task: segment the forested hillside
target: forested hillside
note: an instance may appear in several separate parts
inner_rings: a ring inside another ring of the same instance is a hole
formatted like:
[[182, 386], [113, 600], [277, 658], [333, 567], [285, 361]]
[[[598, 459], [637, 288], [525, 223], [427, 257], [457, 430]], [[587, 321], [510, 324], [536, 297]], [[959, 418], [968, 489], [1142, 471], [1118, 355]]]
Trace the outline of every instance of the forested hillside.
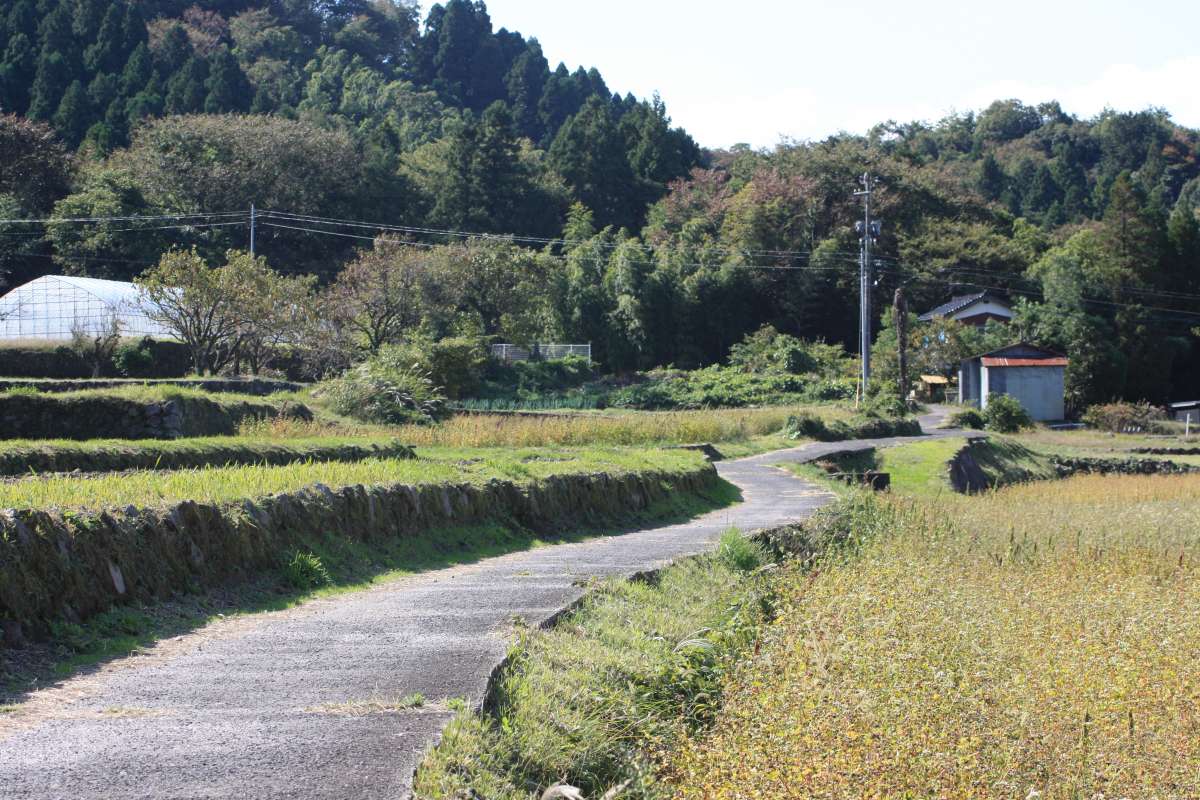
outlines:
[[[0, 110], [53, 126], [61, 151], [33, 129], [6, 131], [5, 154], [32, 147], [34, 161], [49, 170], [38, 191], [24, 185], [25, 174], [13, 167], [4, 176], [2, 217], [131, 215], [159, 211], [209, 213], [258, 207], [486, 232], [557, 236], [572, 198], [588, 203], [601, 223], [639, 228], [647, 206], [698, 162], [700, 150], [686, 133], [671, 126], [661, 102], [614, 94], [596, 68], [549, 66], [536, 39], [493, 27], [484, 3], [456, 0], [433, 6], [422, 24], [410, 0], [187, 0], [15, 0], [0, 17]], [[86, 257], [137, 260], [154, 253], [164, 239], [99, 243], [98, 237], [55, 229], [57, 251], [82, 270]], [[338, 248], [281, 251], [282, 255], [321, 266]], [[76, 191], [62, 206], [53, 208], [68, 186]], [[69, 165], [65, 154], [79, 148], [80, 160]], [[241, 237], [207, 236], [223, 243], [245, 240]], [[29, 271], [9, 258], [9, 270]]]
[[0, 25], [0, 151], [0, 220], [52, 218], [54, 222], [0, 222], [0, 269], [9, 285], [52, 271], [129, 279], [174, 247], [193, 247], [212, 264], [248, 242], [248, 208], [255, 203], [257, 251], [275, 271], [316, 275], [321, 284], [405, 286], [406, 306], [387, 336], [481, 334], [509, 340], [592, 342], [598, 359], [613, 372], [663, 365], [696, 366], [724, 360], [731, 346], [761, 327], [856, 348], [858, 176], [868, 170], [879, 178], [876, 314], [884, 350], [895, 340], [888, 312], [895, 288], [904, 287], [914, 313], [936, 306], [952, 295], [992, 288], [1016, 301], [1015, 327], [953, 342], [923, 362], [946, 369], [964, 350], [1019, 337], [1063, 351], [1073, 359], [1067, 376], [1072, 407], [1118, 396], [1159, 402], [1200, 393], [1200, 225], [1200, 133], [1176, 125], [1163, 109], [1077, 118], [1053, 103], [1033, 107], [1011, 100], [933, 123], [883, 124], [868, 132], [757, 150], [704, 151], [669, 119], [662, 101], [614, 94], [596, 69], [549, 67], [536, 39], [493, 27], [483, 2], [451, 0], [419, 19], [416, 6], [395, 0], [231, 2], [16, 0]]

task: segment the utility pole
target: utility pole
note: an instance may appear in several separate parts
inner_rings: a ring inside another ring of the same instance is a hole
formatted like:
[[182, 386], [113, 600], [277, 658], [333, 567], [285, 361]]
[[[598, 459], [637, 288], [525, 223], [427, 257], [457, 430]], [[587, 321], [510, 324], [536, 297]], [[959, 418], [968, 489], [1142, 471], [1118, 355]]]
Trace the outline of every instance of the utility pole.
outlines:
[[249, 224], [250, 228], [249, 247], [249, 254], [253, 257], [255, 253], [256, 216], [256, 211], [254, 203], [252, 202], [250, 207]]
[[864, 217], [862, 222], [856, 223], [856, 230], [860, 236], [861, 251], [860, 262], [860, 351], [862, 367], [862, 392], [865, 399], [870, 380], [871, 319], [871, 307], [870, 292], [872, 284], [872, 276], [871, 247], [880, 231], [880, 224], [871, 220], [871, 201], [874, 185], [873, 177], [867, 172], [859, 179], [864, 189], [855, 192], [855, 196], [862, 196], [864, 204]]
[[910, 390], [907, 355], [908, 337], [907, 303], [904, 288], [900, 287], [895, 290], [893, 310], [898, 339], [898, 352], [899, 370], [898, 390], [901, 401], [907, 402]]

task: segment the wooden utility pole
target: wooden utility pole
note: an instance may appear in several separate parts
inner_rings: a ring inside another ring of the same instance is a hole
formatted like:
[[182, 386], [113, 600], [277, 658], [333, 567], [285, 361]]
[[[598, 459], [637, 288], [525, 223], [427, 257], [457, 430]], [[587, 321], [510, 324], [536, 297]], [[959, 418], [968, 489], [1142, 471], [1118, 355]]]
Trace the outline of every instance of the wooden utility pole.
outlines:
[[898, 338], [898, 359], [899, 365], [898, 376], [900, 397], [902, 401], [907, 401], [910, 385], [909, 381], [907, 355], [908, 343], [907, 339], [908, 335], [907, 304], [903, 287], [898, 287], [894, 295], [894, 306], [893, 310]]

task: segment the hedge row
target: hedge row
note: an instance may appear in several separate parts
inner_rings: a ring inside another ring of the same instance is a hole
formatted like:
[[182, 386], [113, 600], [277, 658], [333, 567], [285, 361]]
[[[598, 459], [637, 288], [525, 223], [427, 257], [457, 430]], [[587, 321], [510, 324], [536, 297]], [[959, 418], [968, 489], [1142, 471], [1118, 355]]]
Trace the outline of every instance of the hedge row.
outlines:
[[90, 390], [122, 388], [132, 386], [160, 386], [190, 389], [215, 393], [233, 393], [258, 396], [265, 396], [280, 392], [294, 392], [305, 388], [305, 384], [268, 378], [191, 378], [107, 379], [0, 379], [0, 392], [16, 389], [36, 390], [40, 392], [59, 393]]
[[861, 416], [845, 420], [826, 421], [818, 417], [806, 414], [789, 418], [785, 429], [790, 438], [807, 438], [819, 441], [842, 441], [856, 439], [868, 439], [904, 436], [919, 436], [923, 433], [919, 423], [915, 418], [892, 418]]
[[19, 642], [25, 633], [39, 634], [59, 618], [78, 622], [119, 602], [156, 600], [241, 579], [278, 566], [299, 548], [330, 535], [364, 542], [425, 535], [441, 527], [504, 519], [538, 532], [558, 533], [583, 525], [613, 524], [678, 493], [702, 494], [716, 486], [717, 474], [709, 463], [686, 470], [564, 475], [523, 483], [495, 480], [483, 485], [409, 485], [349, 486], [336, 491], [320, 485], [296, 492], [219, 505], [184, 502], [170, 507], [65, 513], [36, 510], [0, 511], [0, 619], [9, 639]]
[[279, 466], [301, 462], [350, 462], [373, 458], [415, 458], [412, 448], [397, 441], [363, 442], [340, 442], [272, 441], [231, 438], [208, 440], [189, 440], [178, 442], [119, 443], [111, 442], [79, 444], [21, 445], [0, 449], [0, 476], [19, 476], [34, 473], [93, 472], [110, 472], [157, 469], [166, 470], [220, 466], [255, 465]]
[[233, 435], [244, 420], [281, 416], [311, 420], [312, 412], [304, 404], [259, 402], [178, 394], [154, 401], [95, 393], [47, 395], [13, 393], [0, 395], [0, 439], [141, 439]]
[[[0, 343], [0, 376], [51, 379], [69, 379], [90, 378], [93, 374], [91, 365], [68, 346], [51, 342]], [[126, 372], [121, 372], [115, 364], [105, 365], [102, 370], [105, 375], [123, 374], [133, 378], [176, 378], [186, 376], [192, 367], [190, 353], [185, 345], [176, 341], [146, 339], [124, 342], [117, 348]]]

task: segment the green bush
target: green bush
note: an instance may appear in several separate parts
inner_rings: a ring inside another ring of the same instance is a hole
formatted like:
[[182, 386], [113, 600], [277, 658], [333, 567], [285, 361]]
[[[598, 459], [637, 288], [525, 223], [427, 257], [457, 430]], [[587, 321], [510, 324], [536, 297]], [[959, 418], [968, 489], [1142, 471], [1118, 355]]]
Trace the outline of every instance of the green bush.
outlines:
[[447, 398], [456, 399], [473, 396], [480, 388], [488, 360], [488, 351], [480, 339], [472, 337], [449, 337], [440, 340], [416, 339], [404, 344], [385, 347], [386, 353], [385, 357], [395, 362], [417, 367], [429, 376]]
[[807, 383], [802, 377], [784, 373], [751, 374], [731, 367], [712, 366], [707, 368], [690, 371], [661, 370], [648, 373], [643, 382], [614, 391], [610, 397], [610, 406], [648, 410], [730, 408], [808, 402]]
[[736, 572], [751, 572], [769, 561], [769, 557], [765, 549], [759, 544], [748, 538], [735, 528], [730, 528], [721, 535], [716, 552], [717, 559], [727, 567]]
[[1167, 417], [1163, 410], [1146, 403], [1113, 402], [1107, 404], [1093, 405], [1086, 410], [1082, 417], [1083, 422], [1090, 427], [1115, 433], [1124, 432], [1159, 432]]
[[1002, 433], [1014, 433], [1024, 428], [1032, 427], [1033, 423], [1029, 415], [1017, 399], [1007, 394], [993, 393], [989, 395], [987, 406], [983, 414], [984, 426], [989, 430]]
[[126, 343], [117, 347], [113, 354], [113, 365], [116, 371], [124, 377], [143, 378], [151, 377], [153, 371], [154, 361], [153, 353], [145, 345], [148, 340], [144, 340], [135, 344]]
[[398, 424], [416, 422], [431, 422], [442, 416], [445, 409], [445, 398], [440, 389], [420, 367], [408, 361], [405, 349], [397, 347], [383, 347], [376, 355], [337, 378], [324, 383], [317, 390], [318, 396], [325, 398], [335, 412], [366, 422]]
[[283, 576], [286, 583], [298, 590], [308, 590], [325, 586], [331, 583], [331, 578], [327, 570], [318, 556], [307, 552], [297, 551], [284, 565]]
[[855, 439], [867, 439], [900, 436], [919, 436], [922, 432], [919, 422], [912, 418], [893, 418], [865, 415], [859, 415], [847, 421], [837, 420], [831, 423], [809, 414], [803, 414], [789, 418], [784, 432], [790, 439], [813, 439], [819, 441], [843, 441]]
[[984, 416], [977, 409], [969, 408], [954, 413], [949, 416], [948, 421], [952, 427], [972, 429], [979, 430], [984, 428], [986, 422]]
[[773, 327], [768, 325], [745, 337], [742, 342], [731, 347], [729, 355], [729, 365], [739, 371], [756, 373], [779, 372], [796, 375], [815, 374], [831, 377], [843, 376], [845, 367], [849, 362], [842, 347], [821, 342], [810, 342], [779, 332]]

